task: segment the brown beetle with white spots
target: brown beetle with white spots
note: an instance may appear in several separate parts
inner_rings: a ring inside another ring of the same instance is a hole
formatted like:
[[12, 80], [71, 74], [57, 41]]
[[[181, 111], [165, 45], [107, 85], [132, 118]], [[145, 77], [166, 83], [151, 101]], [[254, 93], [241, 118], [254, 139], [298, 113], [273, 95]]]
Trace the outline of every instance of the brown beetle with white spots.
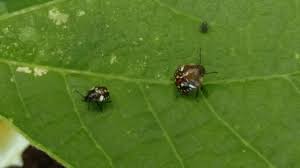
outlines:
[[194, 91], [196, 91], [196, 95], [197, 97], [199, 93], [199, 89], [203, 89], [203, 78], [205, 74], [214, 73], [218, 73], [216, 72], [212, 72], [206, 73], [206, 71], [203, 65], [201, 65], [201, 48], [200, 51], [200, 64], [187, 64], [179, 66], [176, 70], [174, 74], [175, 82], [175, 84], [178, 90], [181, 95], [187, 95]]

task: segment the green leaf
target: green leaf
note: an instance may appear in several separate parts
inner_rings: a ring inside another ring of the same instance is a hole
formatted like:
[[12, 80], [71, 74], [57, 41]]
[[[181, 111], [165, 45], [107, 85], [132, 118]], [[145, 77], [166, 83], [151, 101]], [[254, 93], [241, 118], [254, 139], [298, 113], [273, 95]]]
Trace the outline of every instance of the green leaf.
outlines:
[[6, 8], [2, 8], [7, 10], [7, 12], [13, 12], [21, 9], [24, 8], [40, 4], [45, 3], [49, 1], [52, 1], [50, 0], [21, 0], [23, 1], [15, 0], [1, 0], [0, 2], [0, 6], [4, 7]]
[[[172, 0], [56, 0], [47, 2], [35, 0], [23, 5], [27, 7], [0, 16], [0, 90], [2, 94], [0, 101], [0, 114], [15, 125], [34, 145], [44, 150], [68, 167], [89, 168], [101, 167], [140, 168], [196, 168], [200, 167], [215, 168], [292, 168], [300, 167], [300, 133], [300, 63], [300, 22], [297, 12], [299, 5], [298, 1], [256, 0], [252, 1]], [[208, 71], [218, 71], [218, 75], [207, 75], [204, 82], [209, 96], [189, 97], [178, 97], [173, 83], [170, 79], [178, 65], [188, 63], [199, 63], [199, 57], [195, 50], [202, 47], [202, 62]], [[88, 106], [74, 90], [84, 92], [96, 84], [110, 88], [112, 103], [105, 105], [103, 112], [93, 108], [88, 111]], [[199, 32], [200, 22], [205, 20], [209, 23], [209, 32], [205, 34]]]

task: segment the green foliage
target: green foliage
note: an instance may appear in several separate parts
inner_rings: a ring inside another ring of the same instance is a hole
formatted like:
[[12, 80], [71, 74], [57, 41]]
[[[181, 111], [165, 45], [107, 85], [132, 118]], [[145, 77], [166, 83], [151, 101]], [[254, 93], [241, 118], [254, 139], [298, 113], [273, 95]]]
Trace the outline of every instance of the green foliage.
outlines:
[[[143, 168], [196, 168], [200, 167], [211, 168], [289, 168], [300, 167], [299, 159], [300, 155], [300, 70], [300, 28], [300, 21], [297, 16], [298, 1], [257, 0], [251, 1], [177, 0], [56, 0], [47, 2], [35, 0], [19, 4], [28, 7], [0, 15], [0, 89], [2, 98], [0, 99], [1, 115], [12, 122], [23, 134], [35, 144], [69, 167], [88, 168], [102, 167]], [[171, 78], [177, 66], [186, 63], [198, 63], [199, 59], [195, 49], [202, 48], [203, 63], [208, 71], [219, 71], [218, 75], [205, 76], [205, 84], [209, 97], [178, 97]], [[74, 90], [83, 92], [95, 85], [105, 85], [111, 90], [112, 103], [106, 105], [102, 113], [93, 108], [89, 111], [87, 105]], [[199, 32], [200, 22], [205, 20], [209, 23], [209, 30], [206, 35]], [[4, 5], [10, 1], [2, 1]]]
[[9, 12], [12, 12], [24, 8], [40, 4], [50, 1], [52, 0], [21, 0], [23, 1], [17, 0], [1, 0], [0, 3], [4, 8], [5, 5], [5, 9]]

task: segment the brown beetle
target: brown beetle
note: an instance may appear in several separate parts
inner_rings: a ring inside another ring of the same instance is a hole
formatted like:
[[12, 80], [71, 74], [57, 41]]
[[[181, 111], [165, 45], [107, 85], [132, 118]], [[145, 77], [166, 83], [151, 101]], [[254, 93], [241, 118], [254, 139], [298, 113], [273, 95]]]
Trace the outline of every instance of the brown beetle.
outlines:
[[198, 96], [199, 90], [199, 89], [203, 89], [203, 78], [205, 74], [214, 73], [218, 73], [216, 72], [212, 72], [206, 73], [206, 71], [203, 65], [201, 65], [201, 47], [200, 50], [200, 54], [199, 52], [200, 58], [200, 64], [187, 64], [179, 66], [176, 70], [174, 74], [175, 82], [175, 84], [178, 90], [181, 95], [187, 95], [196, 90], [196, 96]]

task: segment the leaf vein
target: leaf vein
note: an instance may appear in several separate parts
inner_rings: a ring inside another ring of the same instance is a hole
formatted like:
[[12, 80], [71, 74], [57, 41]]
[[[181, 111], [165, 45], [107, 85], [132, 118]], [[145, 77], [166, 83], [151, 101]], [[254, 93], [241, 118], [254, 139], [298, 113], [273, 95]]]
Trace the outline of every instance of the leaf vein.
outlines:
[[296, 71], [294, 72], [286, 73], [270, 75], [266, 76], [251, 76], [243, 78], [238, 79], [234, 79], [218, 80], [213, 81], [209, 82], [204, 83], [210, 85], [226, 84], [237, 83], [241, 83], [251, 81], [267, 80], [279, 78], [284, 78], [291, 75], [295, 75], [300, 74], [300, 71]]
[[296, 91], [296, 92], [300, 94], [300, 89], [299, 88], [293, 81], [289, 76], [287, 76], [283, 79], [286, 79], [290, 84]]
[[92, 134], [88, 129], [84, 123], [81, 118], [78, 110], [75, 103], [74, 99], [72, 97], [71, 91], [69, 86], [67, 82], [67, 80], [65, 74], [62, 74], [63, 79], [65, 84], [66, 90], [72, 102], [72, 106], [77, 117], [81, 125], [81, 126], [83, 129], [87, 134], [90, 139], [95, 145], [96, 149], [97, 149], [103, 153], [106, 158], [109, 162], [109, 163], [112, 168], [114, 167], [113, 164], [112, 159], [99, 143], [96, 141]]
[[151, 113], [155, 119], [155, 120], [163, 132], [164, 136], [165, 137], [167, 142], [170, 146], [173, 152], [180, 163], [181, 167], [183, 168], [185, 167], [184, 164], [183, 160], [179, 153], [178, 153], [176, 148], [170, 137], [160, 120], [157, 114], [154, 110], [149, 100], [148, 100], [142, 87], [139, 83], [138, 85], [140, 90], [147, 105], [148, 109]]
[[253, 146], [237, 132], [233, 127], [218, 114], [213, 107], [209, 102], [207, 98], [202, 93], [204, 101], [208, 107], [210, 111], [211, 111], [218, 121], [219, 121], [234, 135], [237, 139], [241, 141], [241, 143], [251, 150], [260, 158], [268, 165], [268, 167], [272, 168], [276, 168], [264, 155]]
[[200, 18], [199, 18], [195, 16], [186, 14], [168, 5], [164, 3], [159, 0], [152, 0], [155, 2], [160, 6], [165, 8], [169, 10], [177, 15], [180, 15], [190, 19], [190, 20], [198, 22], [200, 21]]
[[31, 114], [26, 105], [23, 99], [23, 97], [20, 91], [20, 89], [17, 83], [17, 82], [14, 71], [13, 70], [10, 64], [7, 64], [9, 68], [10, 72], [12, 76], [13, 81], [15, 81], [12, 83], [15, 83], [15, 86], [18, 97], [22, 105], [25, 112], [28, 116], [29, 117], [31, 117]]
[[[22, 131], [17, 129], [19, 133], [20, 131], [22, 135], [31, 142], [31, 144], [35, 146], [45, 152], [49, 154], [48, 155], [54, 158], [59, 161], [63, 164], [71, 168], [75, 167], [74, 166], [58, 157], [54, 154], [48, 149], [47, 149], [43, 146], [40, 144], [36, 142], [30, 137]], [[14, 71], [10, 64], [7, 64], [7, 65], [12, 76], [13, 81], [14, 81], [17, 94], [20, 101], [25, 112], [28, 116], [30, 119], [31, 115], [30, 110], [28, 109], [21, 93], [19, 85], [18, 86]], [[1, 119], [1, 115], [0, 117]]]
[[82, 131], [84, 131], [84, 128], [80, 127], [80, 128], [76, 130], [70, 134], [64, 139], [62, 140], [58, 143], [60, 146], [65, 146], [63, 145], [67, 144], [67, 142], [73, 139], [76, 135]]
[[[0, 63], [10, 64], [17, 65], [32, 67], [39, 67], [47, 69], [52, 71], [57, 72], [64, 74], [73, 74], [91, 76], [109, 79], [137, 83], [147, 83], [151, 84], [168, 85], [173, 83], [173, 81], [169, 80], [159, 80], [143, 78], [135, 78], [110, 74], [106, 74], [84, 70], [79, 70], [62, 68], [51, 66], [42, 65], [36, 64], [25, 63], [25, 62], [12, 61], [0, 58]], [[294, 72], [278, 74], [263, 76], [251, 76], [243, 78], [235, 79], [216, 80], [208, 82], [205, 82], [206, 85], [215, 85], [224, 84], [239, 83], [251, 81], [262, 80], [267, 80], [286, 77], [292, 75], [296, 75], [300, 74], [300, 71], [296, 71]]]
[[1, 21], [17, 16], [29, 13], [43, 8], [48, 7], [55, 4], [66, 1], [68, 0], [53, 0], [45, 3], [32, 6], [22, 9], [18, 10], [19, 11], [15, 11], [11, 13], [4, 14], [0, 16], [0, 21]]

